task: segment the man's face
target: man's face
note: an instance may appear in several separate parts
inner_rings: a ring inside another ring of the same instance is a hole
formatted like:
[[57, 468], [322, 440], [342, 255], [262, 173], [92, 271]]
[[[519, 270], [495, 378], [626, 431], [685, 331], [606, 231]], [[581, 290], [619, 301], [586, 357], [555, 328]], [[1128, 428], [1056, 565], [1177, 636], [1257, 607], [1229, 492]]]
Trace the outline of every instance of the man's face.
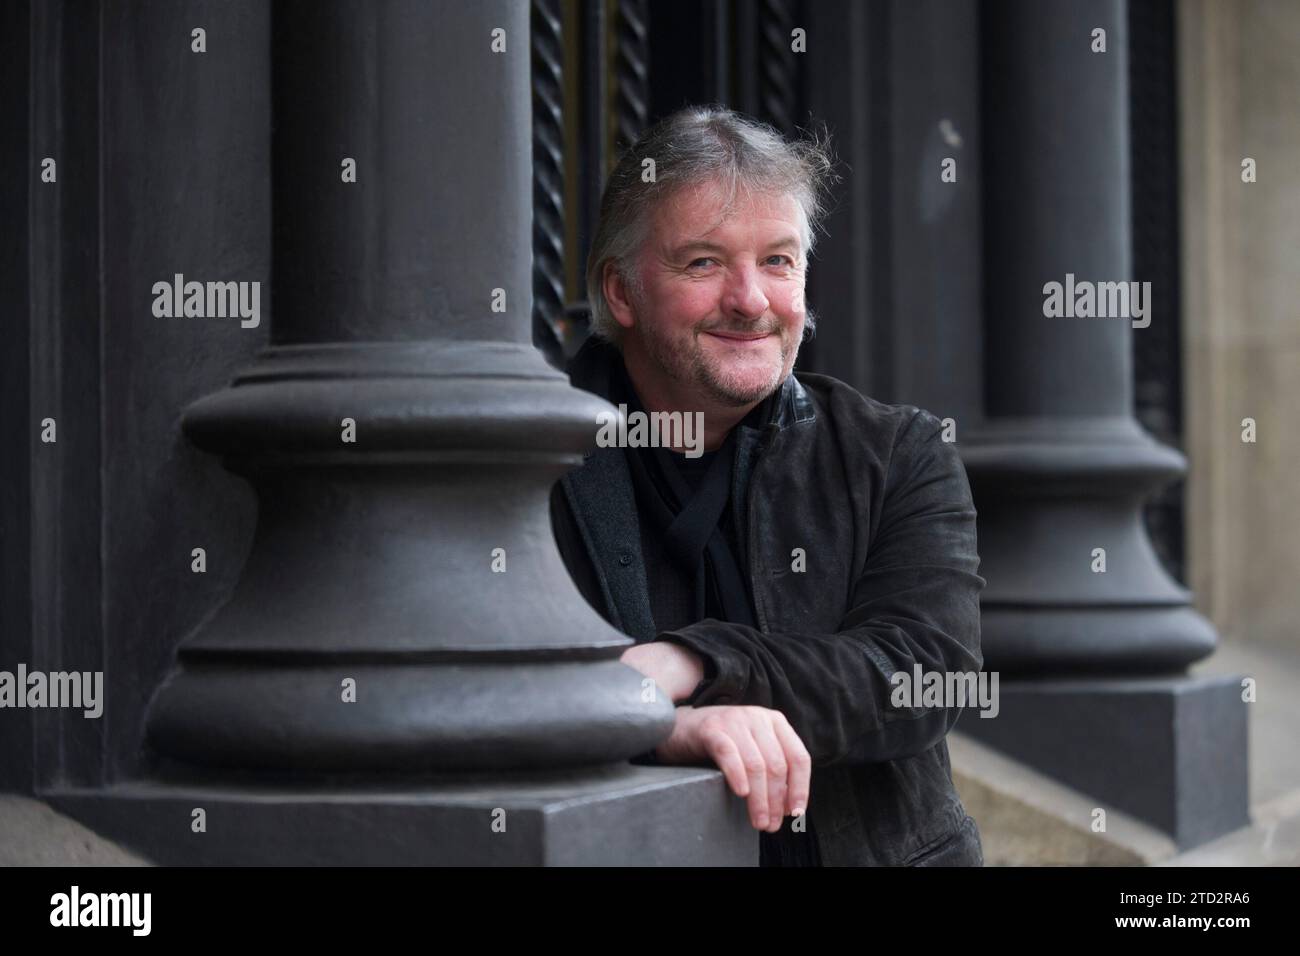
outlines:
[[728, 217], [720, 222], [726, 195], [713, 183], [682, 190], [657, 210], [639, 262], [644, 295], [631, 298], [629, 309], [615, 311], [623, 330], [624, 355], [652, 380], [651, 385], [663, 397], [688, 410], [711, 404], [736, 407], [753, 405], [774, 391], [792, 371], [803, 335], [805, 263], [801, 249], [801, 213], [790, 195], [738, 195]]

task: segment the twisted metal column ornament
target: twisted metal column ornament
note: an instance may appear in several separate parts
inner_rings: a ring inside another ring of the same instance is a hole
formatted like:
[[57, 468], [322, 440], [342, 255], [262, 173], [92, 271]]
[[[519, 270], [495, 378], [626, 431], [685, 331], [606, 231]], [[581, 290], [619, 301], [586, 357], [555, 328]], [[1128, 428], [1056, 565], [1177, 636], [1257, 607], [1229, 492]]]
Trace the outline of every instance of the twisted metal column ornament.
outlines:
[[564, 201], [563, 29], [560, 0], [534, 0], [532, 5], [531, 34], [533, 109], [533, 266], [533, 342], [556, 368], [563, 368], [568, 321], [565, 316], [564, 247], [565, 208]]
[[648, 14], [645, 0], [618, 0], [614, 49], [613, 125], [615, 134], [614, 153], [615, 158], [635, 142], [646, 127], [648, 115], [649, 77]]
[[762, 0], [759, 24], [759, 97], [761, 117], [780, 131], [787, 133], [793, 131], [798, 100], [800, 71], [791, 48], [791, 34], [796, 24], [795, 11], [787, 0]]

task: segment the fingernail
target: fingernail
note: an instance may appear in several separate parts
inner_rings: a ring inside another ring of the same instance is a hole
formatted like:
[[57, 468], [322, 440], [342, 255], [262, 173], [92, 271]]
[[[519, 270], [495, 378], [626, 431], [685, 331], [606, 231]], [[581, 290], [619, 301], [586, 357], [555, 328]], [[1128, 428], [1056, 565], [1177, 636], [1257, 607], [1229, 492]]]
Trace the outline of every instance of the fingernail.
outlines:
[[792, 816], [797, 817], [802, 816], [805, 811], [803, 807], [796, 807], [792, 812]]
[[765, 829], [768, 827], [769, 823], [768, 817], [764, 816], [760, 816], [758, 819], [757, 826], [758, 829]]

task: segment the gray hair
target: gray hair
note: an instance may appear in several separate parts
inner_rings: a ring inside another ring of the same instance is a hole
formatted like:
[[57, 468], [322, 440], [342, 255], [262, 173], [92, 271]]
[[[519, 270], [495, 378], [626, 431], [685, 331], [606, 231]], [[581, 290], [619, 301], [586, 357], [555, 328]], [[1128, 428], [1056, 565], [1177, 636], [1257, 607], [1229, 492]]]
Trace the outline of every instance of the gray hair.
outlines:
[[[810, 138], [786, 141], [777, 130], [719, 105], [686, 107], [660, 120], [623, 153], [605, 185], [598, 224], [588, 258], [586, 280], [594, 334], [619, 346], [623, 330], [613, 316], [603, 290], [605, 263], [612, 261], [634, 304], [644, 302], [644, 283], [635, 259], [650, 231], [652, 209], [686, 187], [714, 181], [727, 187], [724, 217], [736, 199], [737, 192], [793, 196], [801, 211], [801, 239], [805, 263], [812, 255], [831, 183], [837, 179], [827, 131], [813, 132]], [[815, 329], [816, 315], [806, 304], [805, 336]], [[654, 181], [643, 180], [643, 164], [646, 159], [654, 160]]]

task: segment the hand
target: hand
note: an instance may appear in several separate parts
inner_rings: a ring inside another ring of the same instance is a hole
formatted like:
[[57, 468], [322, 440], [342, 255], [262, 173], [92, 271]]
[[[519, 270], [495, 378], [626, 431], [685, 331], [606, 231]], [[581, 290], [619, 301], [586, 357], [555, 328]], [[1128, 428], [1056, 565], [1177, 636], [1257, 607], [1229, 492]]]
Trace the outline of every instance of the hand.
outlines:
[[779, 830], [786, 815], [799, 816], [806, 811], [810, 793], [811, 757], [782, 712], [755, 706], [709, 706], [698, 708], [684, 706], [676, 708], [676, 722], [671, 736], [655, 750], [656, 755], [663, 763], [689, 763], [710, 760], [719, 767], [733, 792], [742, 798], [747, 797], [751, 823], [757, 829], [772, 832]]
[[656, 641], [630, 647], [620, 657], [620, 661], [654, 680], [656, 686], [675, 703], [689, 697], [704, 677], [703, 659], [696, 653], [673, 643]]

